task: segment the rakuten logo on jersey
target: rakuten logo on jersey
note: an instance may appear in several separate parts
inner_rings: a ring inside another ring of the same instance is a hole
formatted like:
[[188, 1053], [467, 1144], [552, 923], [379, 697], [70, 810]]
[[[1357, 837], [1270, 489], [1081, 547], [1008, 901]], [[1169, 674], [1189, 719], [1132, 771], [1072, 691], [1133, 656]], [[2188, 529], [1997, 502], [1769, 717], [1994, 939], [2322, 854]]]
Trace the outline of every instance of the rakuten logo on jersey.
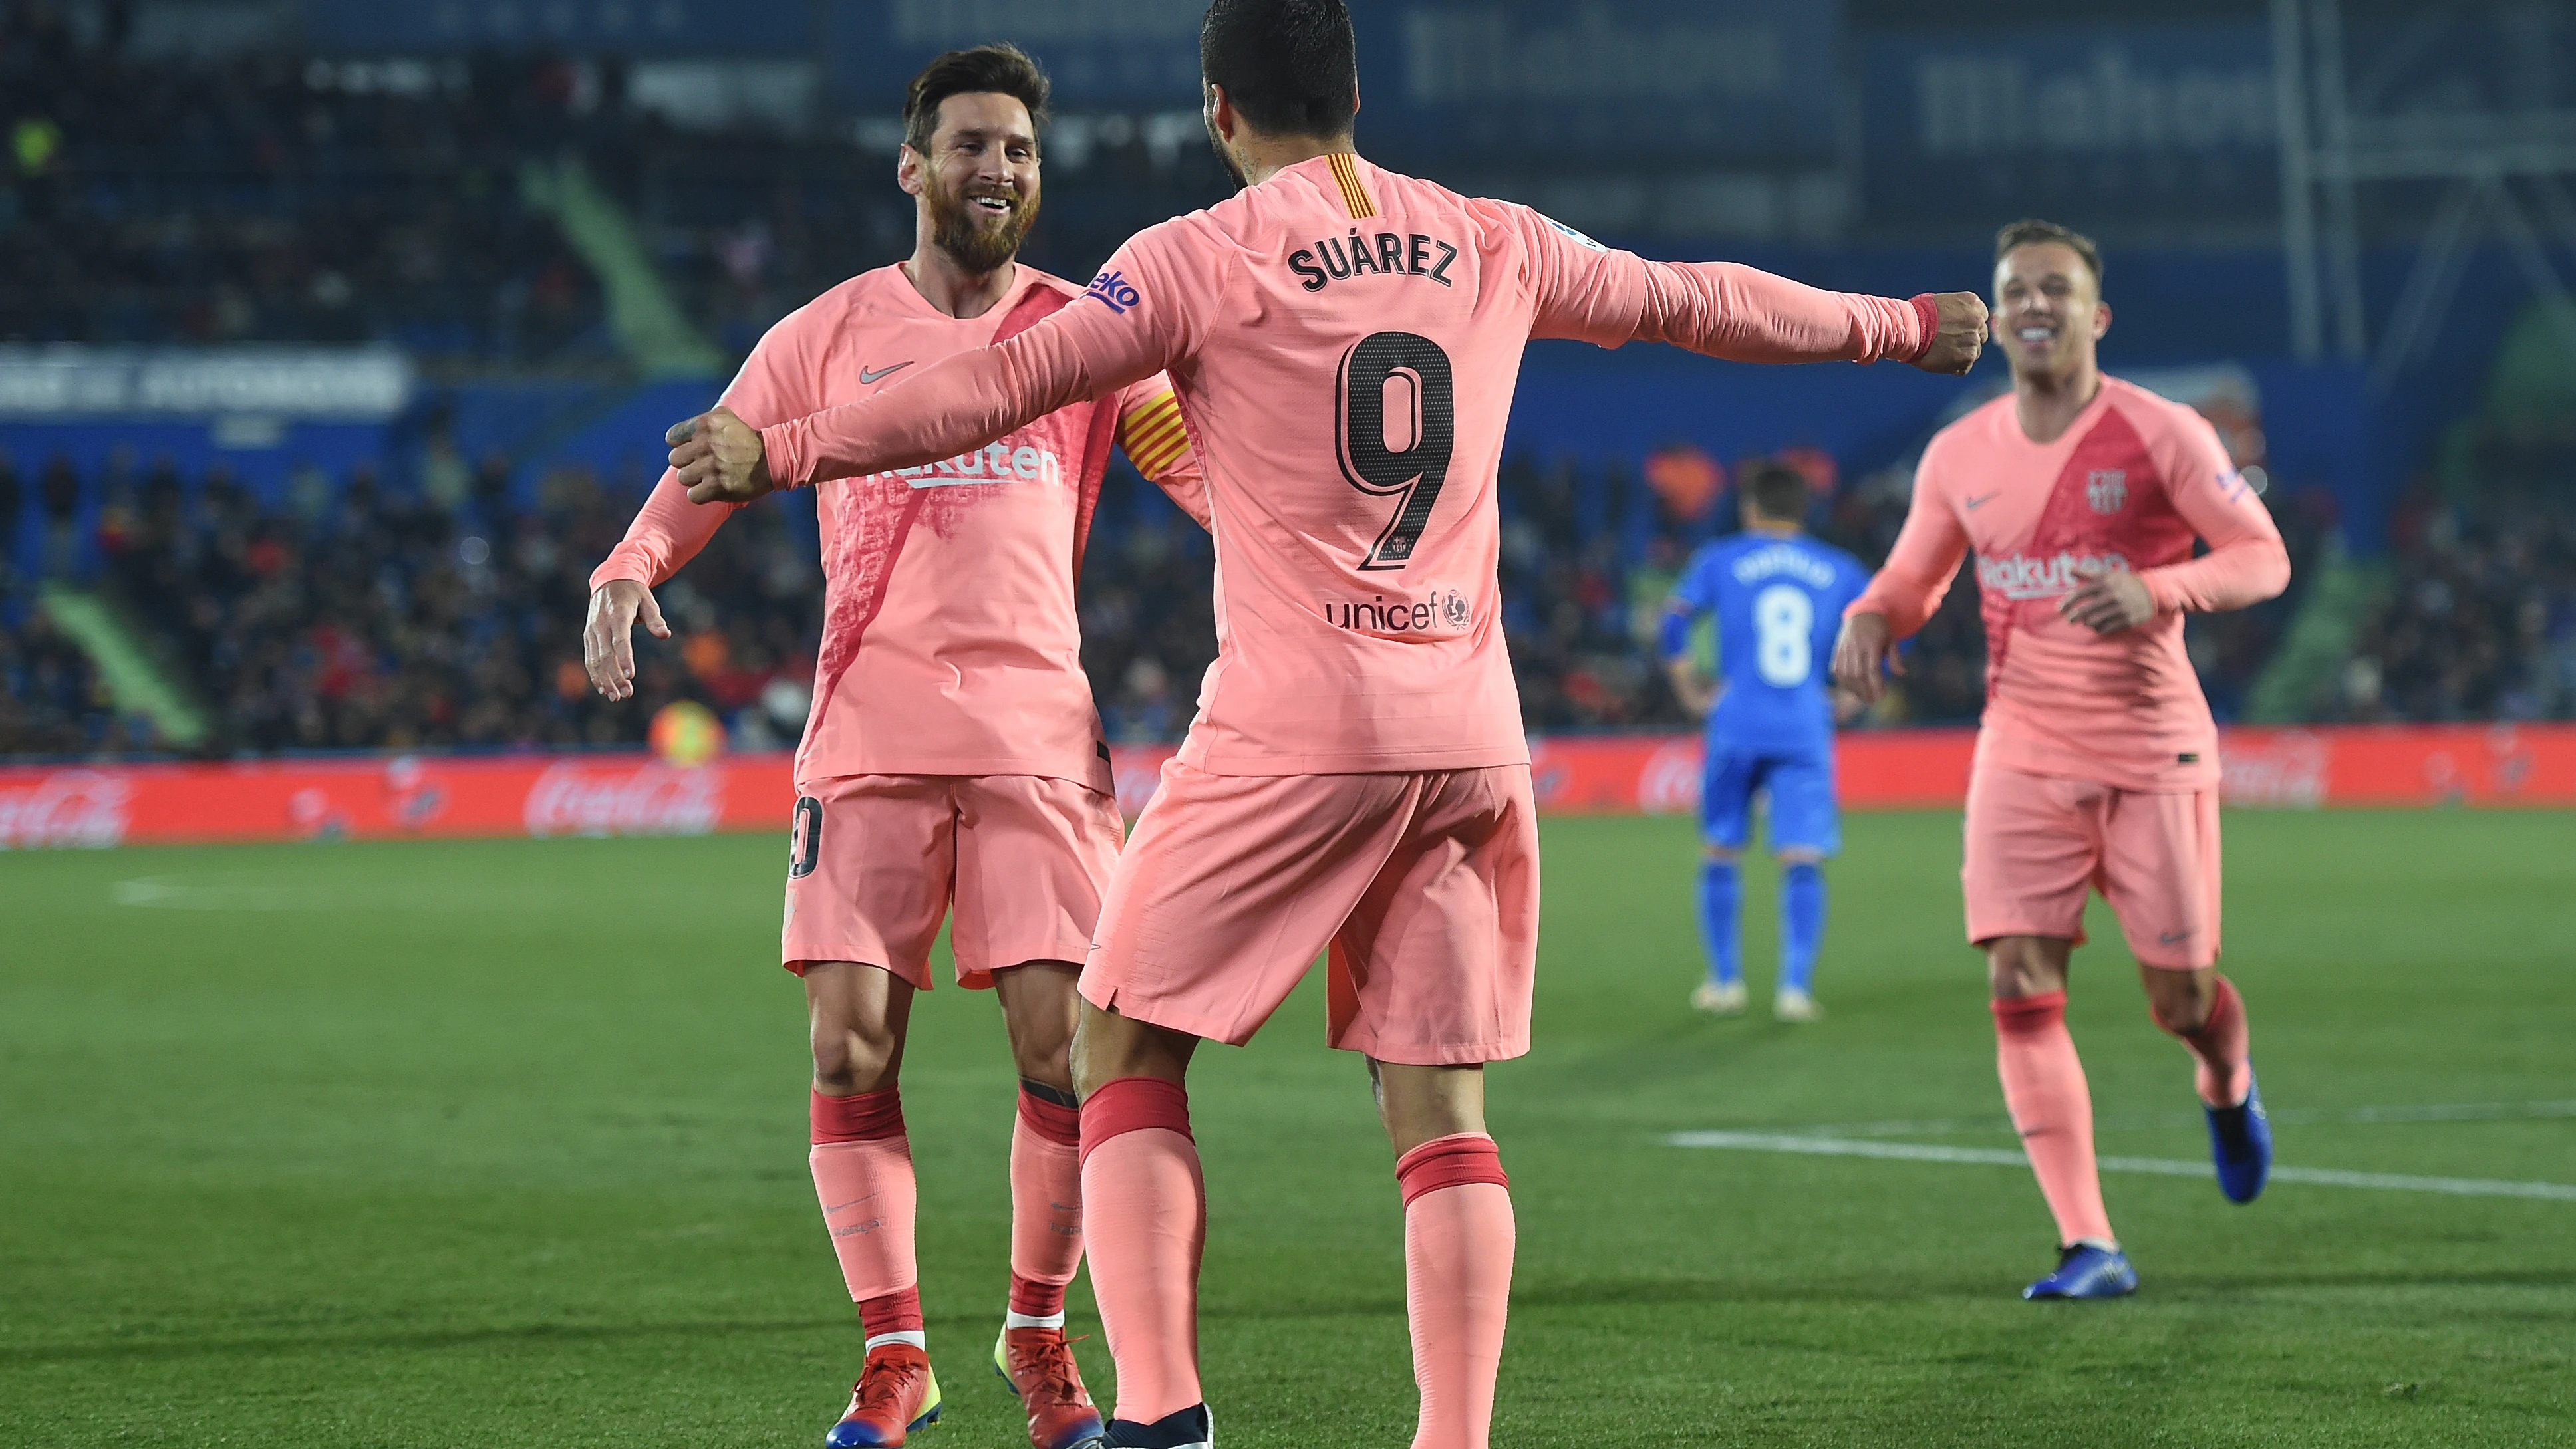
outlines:
[[722, 817], [724, 798], [724, 770], [713, 768], [675, 768], [658, 764], [618, 768], [600, 768], [567, 761], [549, 767], [530, 790], [524, 810], [525, 827], [532, 836], [583, 835], [692, 835], [712, 832]]
[[2117, 553], [2083, 554], [2061, 551], [2049, 557], [2035, 558], [2021, 554], [1981, 559], [1977, 568], [1980, 587], [2015, 601], [2056, 598], [2071, 593], [2095, 572], [2128, 571], [2130, 566], [2125, 556]]
[[1065, 486], [1065, 468], [1059, 455], [1053, 450], [1024, 444], [1015, 445], [1007, 439], [950, 459], [873, 476], [898, 478], [914, 489], [1028, 482], [1057, 487]]

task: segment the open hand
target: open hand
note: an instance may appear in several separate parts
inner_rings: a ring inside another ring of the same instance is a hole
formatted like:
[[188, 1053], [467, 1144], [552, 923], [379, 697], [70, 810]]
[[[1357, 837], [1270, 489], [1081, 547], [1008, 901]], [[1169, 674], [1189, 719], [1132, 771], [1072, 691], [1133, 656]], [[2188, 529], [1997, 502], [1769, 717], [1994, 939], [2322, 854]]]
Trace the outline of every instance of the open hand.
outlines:
[[2151, 593], [2142, 578], [2127, 569], [2107, 569], [2095, 564], [2079, 566], [2088, 580], [2059, 601], [2056, 608], [2062, 618], [2106, 636], [2148, 623], [2156, 613]]
[[593, 593], [583, 634], [585, 665], [589, 678], [602, 696], [613, 701], [632, 697], [635, 671], [630, 628], [639, 618], [655, 637], [668, 640], [672, 633], [648, 587], [629, 579], [612, 579]]
[[1847, 615], [1837, 640], [1832, 661], [1832, 673], [1837, 686], [1853, 695], [1863, 706], [1874, 705], [1884, 695], [1886, 674], [1902, 675], [1905, 671], [1885, 616], [1871, 611]]
[[776, 489], [767, 467], [761, 434], [727, 408], [721, 406], [675, 425], [666, 432], [666, 442], [672, 445], [668, 460], [694, 503], [748, 503]]
[[1930, 346], [1910, 364], [1930, 373], [1958, 375], [1967, 373], [1977, 362], [1988, 333], [1988, 311], [1983, 299], [1973, 292], [1946, 292], [1933, 295], [1939, 320]]

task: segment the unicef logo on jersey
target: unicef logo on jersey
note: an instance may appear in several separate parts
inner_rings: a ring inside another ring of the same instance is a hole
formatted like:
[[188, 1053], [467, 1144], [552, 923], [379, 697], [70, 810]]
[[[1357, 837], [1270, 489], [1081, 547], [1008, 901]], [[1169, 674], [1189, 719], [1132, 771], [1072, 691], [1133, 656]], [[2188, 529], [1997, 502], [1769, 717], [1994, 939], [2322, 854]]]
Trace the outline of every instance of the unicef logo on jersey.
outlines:
[[2119, 512], [2125, 504], [2127, 495], [2124, 469], [2093, 470], [2088, 474], [2087, 497], [2092, 510], [2103, 515]]

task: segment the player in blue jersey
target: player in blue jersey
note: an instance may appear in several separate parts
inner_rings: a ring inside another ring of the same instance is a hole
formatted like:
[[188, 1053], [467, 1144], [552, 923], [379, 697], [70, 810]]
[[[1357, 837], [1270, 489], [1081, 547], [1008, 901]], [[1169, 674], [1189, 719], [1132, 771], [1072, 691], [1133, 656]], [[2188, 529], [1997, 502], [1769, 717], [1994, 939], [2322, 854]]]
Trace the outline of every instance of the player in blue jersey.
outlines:
[[[1739, 960], [1740, 854], [1748, 842], [1753, 798], [1758, 790], [1769, 797], [1769, 845], [1780, 864], [1780, 958], [1773, 1012], [1784, 1023], [1820, 1019], [1810, 981], [1827, 914], [1822, 863], [1840, 847], [1833, 744], [1839, 697], [1830, 684], [1830, 659], [1845, 606], [1862, 593], [1869, 576], [1858, 560], [1803, 533], [1811, 495], [1805, 477], [1785, 464], [1764, 461], [1739, 480], [1743, 531], [1698, 550], [1677, 583], [1661, 626], [1661, 650], [1676, 694], [1693, 712], [1709, 718], [1701, 808], [1705, 851], [1698, 884], [1699, 916], [1708, 958], [1708, 978], [1693, 992], [1693, 1006], [1720, 1016], [1741, 1014], [1747, 1001]], [[1717, 617], [1718, 678], [1704, 676], [1691, 652], [1692, 626], [1706, 613]]]

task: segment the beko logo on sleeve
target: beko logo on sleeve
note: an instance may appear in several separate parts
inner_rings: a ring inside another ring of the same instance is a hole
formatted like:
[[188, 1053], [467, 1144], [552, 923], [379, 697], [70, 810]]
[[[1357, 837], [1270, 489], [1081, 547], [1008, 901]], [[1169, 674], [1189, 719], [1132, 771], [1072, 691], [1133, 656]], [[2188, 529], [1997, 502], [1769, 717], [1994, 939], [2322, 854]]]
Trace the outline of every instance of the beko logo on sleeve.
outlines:
[[1142, 302], [1138, 290], [1124, 278], [1122, 271], [1105, 271], [1098, 274], [1088, 288], [1087, 295], [1104, 303], [1115, 313], [1122, 315]]

